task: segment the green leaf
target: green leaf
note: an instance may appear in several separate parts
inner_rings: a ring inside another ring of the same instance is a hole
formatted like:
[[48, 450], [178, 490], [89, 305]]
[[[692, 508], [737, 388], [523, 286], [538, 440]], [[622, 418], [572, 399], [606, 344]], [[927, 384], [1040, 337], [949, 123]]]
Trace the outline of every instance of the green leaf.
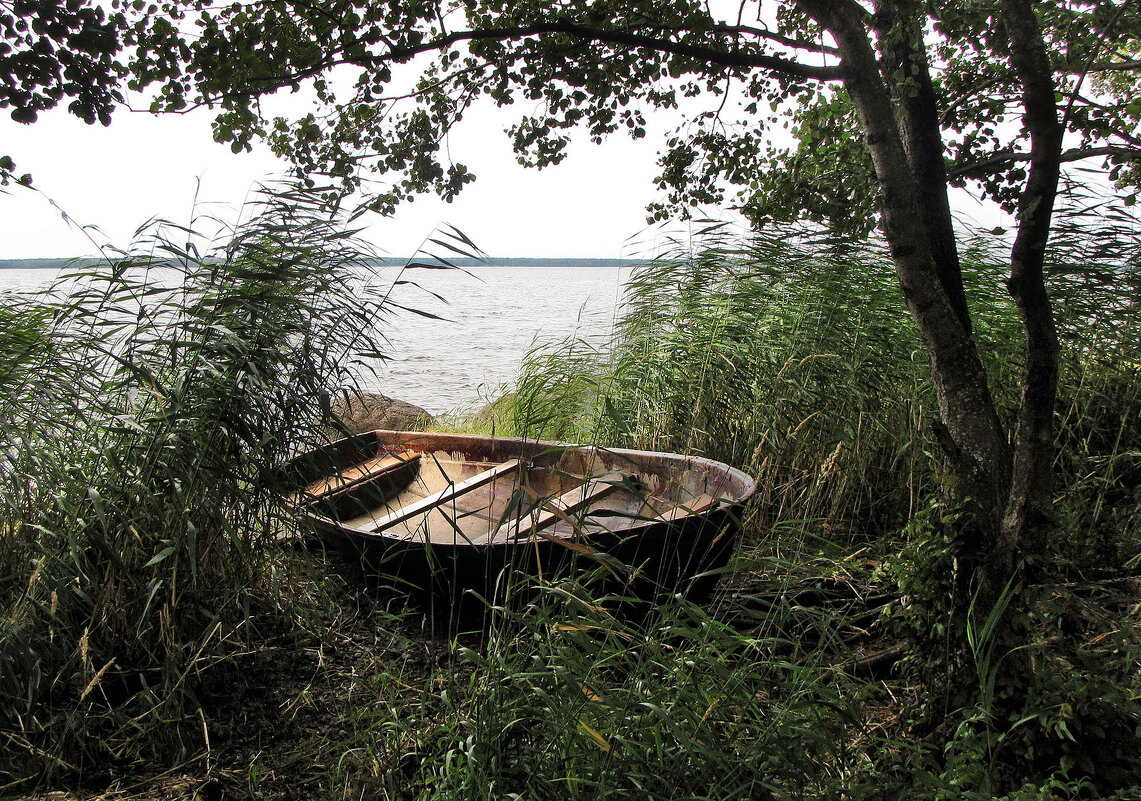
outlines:
[[160, 563], [170, 557], [175, 551], [174, 545], [170, 545], [160, 551], [147, 562], [143, 567], [150, 567]]

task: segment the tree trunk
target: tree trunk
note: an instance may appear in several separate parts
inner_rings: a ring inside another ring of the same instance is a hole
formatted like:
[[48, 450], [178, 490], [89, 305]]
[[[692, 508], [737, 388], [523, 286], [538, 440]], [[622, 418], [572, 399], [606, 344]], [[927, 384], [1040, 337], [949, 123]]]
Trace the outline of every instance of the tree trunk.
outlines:
[[1012, 250], [1009, 290], [1019, 311], [1025, 334], [1026, 364], [1022, 379], [1022, 401], [1012, 443], [999, 420], [973, 340], [947, 199], [947, 183], [936, 103], [921, 39], [922, 6], [909, 1], [876, 0], [876, 28], [885, 63], [878, 62], [867, 32], [865, 10], [849, 0], [799, 0], [799, 5], [833, 35], [841, 60], [841, 73], [867, 139], [880, 187], [881, 219], [903, 293], [926, 344], [942, 423], [937, 427], [955, 482], [951, 494], [968, 502], [976, 520], [958, 547], [959, 564], [973, 581], [977, 609], [986, 615], [1021, 565], [1041, 558], [1052, 515], [1053, 418], [1058, 366], [1057, 338], [1045, 285], [1043, 263], [1059, 176], [1062, 135], [1047, 52], [1030, 0], [1002, 0], [1003, 19], [1011, 44], [1011, 60], [1024, 85], [1025, 124], [1032, 138], [1030, 174], [1022, 199], [1018, 234]]
[[[1014, 553], [1003, 541], [1004, 519], [1011, 486], [1012, 452], [989, 391], [986, 374], [968, 327], [957, 312], [940, 275], [918, 185], [929, 176], [913, 174], [912, 161], [929, 170], [932, 157], [909, 158], [896, 119], [895, 108], [864, 26], [864, 9], [846, 0], [800, 0], [800, 6], [833, 34], [840, 55], [842, 77], [864, 131], [880, 185], [881, 225], [895, 264], [901, 289], [921, 334], [929, 356], [942, 426], [937, 426], [954, 480], [952, 495], [969, 502], [975, 524], [964, 528], [957, 555], [961, 570], [975, 581], [982, 609], [989, 608], [1015, 570]], [[931, 146], [919, 110], [911, 116], [914, 149]], [[939, 189], [946, 194], [946, 181]]]
[[1019, 227], [1011, 256], [1011, 272], [1008, 288], [1020, 314], [1025, 334], [1026, 359], [1022, 382], [1022, 398], [1014, 441], [1013, 481], [1003, 520], [1002, 542], [1025, 560], [1032, 576], [1039, 571], [1035, 561], [1044, 556], [1046, 535], [1052, 520], [1052, 471], [1054, 456], [1053, 422], [1058, 370], [1058, 344], [1051, 306], [1045, 287], [1044, 260], [1059, 177], [1063, 131], [1058, 114], [1052, 70], [1038, 23], [1029, 0], [1002, 0], [1003, 19], [1011, 44], [1011, 60], [1023, 83], [1024, 123], [1031, 136], [1031, 157], [1029, 177], [1021, 199]]
[[875, 0], [877, 41], [886, 62], [885, 69], [894, 102], [900, 111], [898, 124], [903, 145], [915, 182], [920, 212], [940, 282], [954, 311], [969, 335], [973, 331], [963, 283], [947, 189], [948, 181], [938, 107], [923, 39], [922, 21], [924, 17], [922, 5], [912, 1]]

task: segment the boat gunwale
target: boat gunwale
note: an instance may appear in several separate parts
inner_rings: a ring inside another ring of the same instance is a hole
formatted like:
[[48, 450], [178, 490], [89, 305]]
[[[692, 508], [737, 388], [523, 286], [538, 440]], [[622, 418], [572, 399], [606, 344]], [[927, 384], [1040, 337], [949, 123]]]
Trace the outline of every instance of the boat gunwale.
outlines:
[[[427, 454], [441, 451], [462, 454], [470, 460], [473, 453], [488, 457], [479, 461], [495, 461], [496, 446], [517, 447], [504, 461], [512, 458], [532, 460], [545, 454], [575, 451], [591, 455], [602, 453], [617, 457], [631, 466], [645, 470], [656, 465], [671, 467], [660, 472], [677, 477], [687, 472], [703, 470], [723, 477], [722, 487], [730, 491], [730, 495], [715, 495], [715, 505], [699, 510], [689, 510], [665, 520], [662, 516], [641, 518], [631, 515], [635, 522], [630, 526], [617, 532], [624, 537], [635, 536], [657, 526], [678, 526], [689, 520], [706, 517], [716, 512], [741, 507], [755, 494], [756, 484], [753, 478], [739, 468], [702, 456], [544, 440], [437, 432], [418, 432], [378, 429], [340, 439], [322, 446], [311, 453], [347, 449], [373, 439], [380, 448], [411, 449]], [[302, 506], [304, 519], [324, 536], [333, 532], [359, 541], [440, 548], [473, 548], [483, 550], [519, 548], [533, 542], [533, 537], [508, 540], [487, 539], [482, 541], [461, 539], [441, 542], [391, 529], [376, 531], [355, 527], [316, 512], [314, 502]], [[544, 538], [569, 542], [575, 539], [574, 533], [547, 533]], [[680, 502], [666, 513], [672, 513], [686, 505]], [[589, 542], [593, 534], [583, 537]]]

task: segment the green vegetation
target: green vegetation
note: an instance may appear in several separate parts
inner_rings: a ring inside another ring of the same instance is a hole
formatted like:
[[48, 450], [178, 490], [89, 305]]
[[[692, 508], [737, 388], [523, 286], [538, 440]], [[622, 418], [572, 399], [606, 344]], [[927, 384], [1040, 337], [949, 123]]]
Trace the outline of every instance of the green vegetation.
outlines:
[[[338, 557], [295, 548], [294, 526], [274, 485], [274, 465], [318, 437], [331, 392], [350, 381], [353, 356], [378, 348], [368, 332], [385, 305], [355, 281], [364, 258], [353, 239], [297, 194], [275, 199], [216, 249], [179, 245], [191, 232], [168, 227], [127, 256], [53, 294], [8, 303], [0, 373], [6, 422], [0, 527], [0, 694], [0, 789], [21, 793], [63, 787], [143, 797], [245, 797], [414, 798], [962, 798], [1059, 799], [1136, 797], [1141, 781], [1141, 626], [1136, 599], [1141, 543], [1141, 316], [1140, 243], [1124, 221], [1081, 219], [1085, 234], [1059, 238], [1050, 268], [1063, 345], [1057, 472], [1059, 518], [1041, 582], [1024, 588], [1025, 603], [954, 617], [955, 595], [966, 591], [955, 562], [962, 510], [946, 503], [947, 474], [937, 453], [931, 382], [914, 323], [896, 301], [891, 261], [877, 248], [787, 228], [737, 243], [712, 226], [695, 242], [636, 271], [613, 344], [602, 351], [574, 341], [535, 352], [514, 389], [471, 422], [503, 432], [702, 453], [740, 465], [761, 479], [736, 560], [707, 605], [673, 598], [633, 620], [583, 576], [547, 577], [530, 605], [494, 611], [487, 632], [434, 634], [420, 610], [366, 581]], [[967, 245], [967, 284], [1002, 414], [1017, 408], [1018, 319], [993, 284], [998, 267], [984, 245]], [[1018, 647], [999, 636], [1003, 627], [1023, 633]]]
[[[776, 720], [811, 709], [821, 742], [808, 744], [802, 722], [782, 722], [779, 734], [750, 729], [757, 751], [781, 755], [764, 770], [732, 752], [733, 735], [716, 756], [703, 753], [710, 740], [693, 735], [692, 752], [704, 764], [724, 758], [748, 773], [751, 792], [734, 783], [742, 774], [727, 770], [725, 792], [711, 797], [757, 796], [758, 785], [795, 797], [898, 797], [914, 784], [919, 797], [989, 797], [1014, 792], [1017, 798], [1131, 797], [1141, 779], [1137, 751], [1141, 734], [1141, 631], [1134, 597], [1141, 546], [1138, 446], [1141, 442], [1141, 317], [1134, 299], [1141, 286], [1135, 229], [1124, 220], [1070, 219], [1052, 254], [1050, 269], [1063, 346], [1056, 473], [1059, 515], [1041, 582], [1025, 588], [1027, 605], [980, 615], [954, 558], [964, 536], [960, 509], [945, 505], [947, 481], [933, 428], [935, 399], [917, 330], [897, 301], [891, 262], [876, 246], [815, 237], [801, 229], [778, 229], [744, 244], [725, 241], [714, 227], [698, 246], [647, 265], [635, 274], [614, 345], [601, 351], [575, 340], [534, 352], [516, 388], [475, 418], [476, 427], [508, 433], [703, 453], [739, 465], [758, 477], [759, 491], [737, 566], [710, 615], [690, 608], [666, 611], [653, 637], [700, 615], [689, 635], [670, 642], [678, 655], [723, 636], [697, 679], [678, 667], [664, 683], [689, 680], [690, 701], [672, 704], [668, 728], [680, 723], [681, 709], [708, 708], [719, 687], [745, 687], [770, 665], [781, 665], [759, 697], [783, 701], [763, 714]], [[1001, 414], [1013, 417], [1018, 405], [1019, 324], [1009, 299], [993, 290], [1002, 268], [983, 243], [968, 243], [964, 274]], [[590, 656], [601, 666], [625, 659], [622, 643], [645, 642], [642, 632], [625, 640], [597, 637]], [[623, 698], [646, 685], [635, 670], [619, 670], [622, 680], [608, 691]], [[614, 675], [592, 663], [568, 672], [603, 697], [588, 677]], [[644, 797], [695, 797], [672, 777], [675, 794], [659, 790]], [[566, 654], [566, 633], [539, 639]], [[1021, 632], [1021, 647], [1002, 641], [1002, 627]], [[615, 626], [596, 617], [583, 630], [606, 631]], [[961, 620], [950, 612], [960, 603], [972, 610]], [[732, 730], [743, 731], [756, 698]], [[680, 757], [660, 754], [671, 767]]]
[[[714, 227], [686, 253], [668, 253], [634, 272], [613, 346], [601, 349], [576, 339], [532, 352], [517, 386], [477, 417], [477, 428], [488, 431], [493, 418], [500, 433], [699, 453], [746, 467], [758, 478], [765, 526], [804, 518], [853, 536], [877, 536], [900, 529], [940, 494], [941, 464], [931, 422], [936, 412], [926, 355], [911, 316], [899, 303], [893, 265], [877, 244], [837, 240], [795, 228], [776, 228], [745, 243], [728, 241]], [[1127, 221], [1085, 219], [1068, 225], [1052, 252], [1051, 283], [1063, 345], [1058, 470], [1061, 512], [1069, 532], [1056, 535], [1067, 552], [1093, 550], [1092, 533], [1123, 543], [1135, 538], [1134, 508], [1108, 503], [1099, 493], [1131, 471], [1139, 432], [1137, 240]], [[1021, 334], [1013, 304], [997, 286], [1004, 266], [983, 240], [965, 246], [968, 291], [976, 311], [976, 331], [1003, 417], [1017, 414]]]
[[[736, 207], [757, 227], [806, 219], [852, 236], [866, 236], [878, 225], [928, 364], [931, 391], [914, 411], [939, 410], [929, 430], [941, 455], [938, 470], [930, 469], [957, 521], [944, 560], [957, 567], [950, 596], [954, 631], [971, 632], [975, 617], [993, 621], [998, 650], [1030, 648], [1024, 632], [999, 620], [1028, 610], [1057, 558], [1056, 426], [1063, 355], [1044, 269], [1052, 235], [1061, 235], [1057, 200], [1073, 194], [1067, 179], [1091, 171], [1135, 204], [1139, 185], [1141, 103], [1136, 103], [1141, 16], [1135, 6], [1022, 0], [955, 2], [805, 0], [720, 6], [691, 0], [539, 2], [535, 0], [341, 4], [328, 9], [305, 2], [206, 5], [186, 0], [115, 4], [108, 13], [90, 0], [37, 0], [0, 8], [0, 105], [28, 124], [66, 98], [71, 114], [106, 124], [129, 90], [144, 96], [155, 114], [211, 108], [213, 137], [238, 153], [263, 140], [334, 204], [358, 189], [370, 190], [369, 207], [388, 212], [421, 192], [452, 198], [476, 177], [444, 147], [454, 127], [480, 102], [522, 109], [508, 133], [521, 163], [542, 168], [566, 157], [570, 129], [582, 128], [595, 143], [621, 131], [636, 139], [647, 135], [649, 114], [678, 109], [685, 117], [663, 145], [657, 185], [666, 195], [647, 209], [654, 219], [689, 215], [736, 192]], [[970, 275], [971, 254], [960, 249], [962, 230], [951, 214], [953, 190], [967, 186], [1012, 216], [1014, 232], [985, 231], [987, 262], [1006, 250], [1006, 269]], [[716, 395], [700, 394], [700, 413], [653, 405], [623, 418], [622, 403], [642, 403], [636, 395], [611, 397], [612, 417], [623, 437], [645, 434], [630, 427], [665, 425], [665, 438], [700, 445], [679, 420], [722, 417]], [[985, 336], [988, 295], [1002, 285], [1017, 309], [1019, 352]], [[847, 458], [840, 441], [822, 463], [805, 460], [776, 479], [810, 492], [814, 468]], [[799, 410], [808, 430], [756, 421], [776, 448], [820, 425], [807, 404]], [[309, 102], [290, 116], [271, 117], [266, 97], [304, 89]], [[995, 682], [1016, 690], [1026, 670], [1014, 660], [997, 660]], [[822, 381], [845, 380], [844, 352], [829, 350], [803, 357], [835, 367]], [[0, 158], [0, 184], [27, 191], [11, 157]], [[846, 422], [863, 436], [864, 398], [857, 396]], [[896, 458], [871, 448], [858, 453], [875, 470]], [[859, 503], [890, 510], [899, 500], [868, 493]], [[983, 274], [991, 283], [974, 287], [984, 300], [971, 303], [965, 287]], [[954, 680], [962, 691], [977, 678], [963, 665]], [[1119, 295], [1105, 293], [1102, 314], [1122, 303]], [[791, 361], [781, 380], [814, 365]], [[708, 365], [715, 375], [729, 355], [717, 352]], [[566, 392], [589, 391], [570, 376]], [[779, 126], [795, 141], [771, 135]]]
[[128, 254], [70, 277], [58, 290], [29, 298], [7, 297], [0, 367], [3, 448], [0, 493], [0, 721], [0, 777], [96, 775], [143, 758], [163, 759], [190, 747], [185, 740], [209, 688], [239, 672], [250, 642], [289, 623], [281, 610], [282, 594], [291, 594], [266, 552], [289, 523], [283, 499], [274, 484], [274, 468], [303, 443], [314, 441], [331, 393], [346, 380], [349, 356], [375, 348], [370, 331], [383, 306], [353, 279], [361, 254], [351, 235], [322, 220], [305, 194], [266, 196], [254, 216], [227, 240], [200, 252], [193, 232], [173, 225], [157, 226]]
[[[508, 258], [453, 256], [446, 261], [457, 267], [476, 267], [489, 263], [502, 266], [543, 267], [594, 267], [632, 266], [640, 262], [635, 259], [571, 258], [550, 258], [516, 257]], [[90, 259], [39, 258], [35, 259], [0, 259], [0, 269], [43, 269], [59, 270], [98, 265], [100, 260]], [[373, 257], [372, 263], [398, 267], [410, 262], [414, 257]]]
[[[134, 280], [130, 259], [118, 260], [73, 296], [19, 307], [0, 341], [4, 410], [0, 703], [6, 789], [44, 777], [110, 781], [148, 759], [211, 781], [208, 792], [267, 794], [302, 759], [317, 764], [331, 795], [443, 796], [566, 795], [865, 797], [1052, 797], [1136, 796], [1139, 725], [1136, 604], [1138, 455], [1137, 250], [1128, 223], [1106, 216], [1069, 223], [1059, 211], [1064, 165], [1083, 163], [1137, 201], [1139, 11], [1127, 4], [809, 0], [717, 8], [700, 2], [432, 3], [111, 4], [49, 0], [0, 6], [0, 105], [24, 123], [67, 98], [71, 114], [106, 124], [129, 87], [162, 113], [209, 105], [215, 138], [239, 152], [263, 138], [334, 205], [373, 169], [387, 178], [369, 204], [383, 211], [428, 190], [450, 199], [475, 177], [443, 144], [478, 98], [526, 109], [508, 131], [522, 163], [543, 167], [563, 160], [572, 128], [645, 137], [647, 115], [704, 96], [663, 150], [656, 219], [738, 195], [738, 205], [757, 227], [805, 219], [862, 237], [879, 217], [885, 252], [783, 229], [744, 246], [712, 241], [654, 264], [637, 279], [618, 340], [604, 353], [576, 343], [535, 356], [517, 388], [479, 420], [519, 432], [710, 453], [753, 470], [763, 483], [737, 573], [712, 612], [668, 603], [639, 624], [618, 620], [589, 587], [554, 586], [529, 610], [501, 610], [490, 636], [464, 650], [436, 643], [409, 673], [351, 652], [326, 663], [325, 648], [409, 626], [360, 596], [347, 601], [302, 557], [279, 554], [274, 537], [286, 527], [269, 468], [313, 436], [341, 368], [381, 305], [348, 303], [338, 236], [282, 205], [214, 255], [160, 241], [142, 262], [182, 264], [190, 278], [174, 293]], [[219, 688], [278, 674], [246, 669], [246, 658], [295, 659], [317, 652], [312, 681], [264, 713], [281, 724], [257, 740]], [[950, 211], [950, 190], [968, 184], [1015, 216], [1017, 231], [965, 243]], [[321, 685], [326, 712], [291, 757], [267, 751]], [[316, 102], [294, 119], [266, 117], [266, 95], [305, 88]], [[0, 191], [27, 191], [8, 156], [0, 157]], [[235, 747], [242, 780], [219, 766], [217, 748]], [[767, 131], [781, 123], [797, 141], [786, 150]], [[357, 626], [343, 612], [364, 607]]]

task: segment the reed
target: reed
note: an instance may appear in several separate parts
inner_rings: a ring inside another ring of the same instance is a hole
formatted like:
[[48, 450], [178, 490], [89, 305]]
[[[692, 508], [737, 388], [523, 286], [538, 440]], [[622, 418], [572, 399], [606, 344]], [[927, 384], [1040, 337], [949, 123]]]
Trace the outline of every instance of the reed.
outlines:
[[293, 528], [273, 469], [287, 456], [321, 436], [331, 394], [351, 380], [351, 358], [381, 347], [372, 332], [385, 304], [365, 283], [368, 254], [349, 227], [327, 217], [317, 194], [287, 190], [262, 196], [247, 219], [216, 242], [204, 242], [192, 228], [157, 222], [141, 231], [133, 249], [67, 276], [50, 293], [30, 299], [7, 298], [5, 314], [25, 326], [5, 336], [0, 401], [0, 576], [0, 783], [55, 772], [91, 779], [112, 766], [192, 752], [208, 734], [201, 710], [216, 686], [240, 670], [251, 642], [289, 623], [270, 545]]
[[830, 798], [856, 779], [876, 738], [862, 737], [857, 687], [828, 663], [842, 620], [786, 603], [730, 625], [710, 611], [679, 598], [667, 599], [638, 621], [611, 613], [619, 599], [594, 594], [589, 579], [549, 582], [525, 608], [498, 609], [491, 630], [483, 638], [462, 638], [439, 657], [441, 666], [417, 681], [393, 663], [382, 673], [401, 677], [400, 686], [368, 680], [352, 731], [328, 785], [329, 797], [476, 799], [509, 798], [642, 798], [647, 799]]
[[[207, 756], [189, 768], [235, 797], [295, 797], [297, 771], [330, 798], [994, 798], [1135, 797], [1141, 769], [1135, 757], [1139, 698], [1137, 616], [1121, 598], [1095, 596], [1107, 569], [1138, 565], [1141, 444], [1141, 243], [1125, 218], [1063, 227], [1051, 268], [1063, 343], [1054, 586], [1021, 622], [1031, 633], [1030, 705], [1009, 721], [995, 720], [1000, 705], [951, 707], [925, 683], [925, 664], [951, 669], [945, 614], [954, 510], [943, 509], [926, 361], [886, 257], [874, 243], [851, 243], [789, 227], [741, 243], [714, 227], [635, 274], [613, 342], [602, 348], [574, 340], [535, 350], [515, 387], [475, 423], [498, 433], [702, 453], [746, 468], [762, 488], [728, 586], [706, 608], [664, 592], [655, 607], [631, 616], [632, 599], [601, 595], [590, 574], [537, 580], [533, 602], [489, 610], [490, 631], [436, 639], [414, 610], [337, 576], [319, 554], [289, 556], [276, 545], [293, 527], [275, 478], [281, 461], [324, 436], [331, 395], [353, 381], [353, 358], [383, 350], [374, 326], [394, 304], [359, 281], [372, 265], [349, 229], [327, 218], [317, 197], [297, 192], [266, 198], [258, 213], [213, 247], [174, 225], [149, 229], [135, 250], [43, 296], [4, 305], [0, 342], [0, 793], [36, 780], [96, 784], [139, 767]], [[1000, 287], [1001, 259], [981, 243], [965, 242], [967, 277], [979, 340], [1004, 415], [1017, 403], [1018, 323]], [[279, 671], [259, 678], [281, 693], [261, 706], [267, 738], [238, 751], [246, 712], [223, 704], [230, 681], [253, 669], [259, 641], [298, 625], [308, 646], [278, 646]], [[989, 682], [995, 620], [969, 632], [975, 671], [990, 701], [1005, 691]], [[871, 675], [864, 648], [911, 641], [909, 658]], [[926, 711], [941, 704], [946, 730], [923, 729]]]
[[[711, 225], [696, 238], [637, 268], [628, 284], [617, 330], [608, 348], [571, 340], [536, 349], [525, 363], [518, 383], [492, 407], [503, 432], [704, 454], [744, 468], [758, 478], [757, 532], [803, 521], [847, 544], [890, 536], [941, 496], [939, 449], [929, 427], [937, 413], [922, 343], [901, 298], [890, 259], [875, 240], [852, 242], [796, 227], [775, 228], [741, 242]], [[1049, 267], [1062, 347], [1058, 436], [1058, 475], [1066, 533], [1073, 524], [1095, 539], [1136, 527], [1136, 507], [1110, 501], [1135, 482], [1141, 319], [1138, 227], [1132, 219], [1073, 213], [1061, 224]], [[977, 337], [1001, 414], [1011, 419], [1017, 410], [1022, 331], [1003, 284], [1004, 255], [981, 235], [963, 242], [964, 277], [973, 311]]]
[[847, 749], [844, 729], [858, 717], [840, 685], [822, 680], [821, 651], [782, 637], [771, 618], [749, 637], [684, 601], [667, 602], [637, 625], [607, 613], [608, 599], [592, 597], [582, 584], [568, 583], [548, 587], [547, 596], [517, 616], [502, 620], [487, 648], [462, 653], [475, 667], [466, 713], [474, 736], [454, 740], [455, 760], [434, 765], [440, 798], [500, 798], [505, 793], [534, 798], [739, 798], [814, 797], [853, 767], [856, 749]]
[[614, 340], [608, 348], [594, 349], [578, 340], [535, 351], [499, 415], [513, 433], [536, 436], [571, 432], [580, 439], [645, 448], [699, 453], [744, 467], [758, 477], [761, 513], [767, 527], [791, 519], [812, 519], [827, 527], [874, 536], [898, 527], [919, 506], [933, 479], [923, 429], [932, 405], [919, 338], [899, 300], [889, 260], [871, 248], [784, 233], [737, 243], [715, 229], [702, 239], [645, 264], [630, 278]]
[[[516, 386], [495, 407], [502, 425], [516, 435], [568, 434], [577, 441], [700, 453], [743, 467], [757, 477], [759, 490], [736, 566], [733, 597], [752, 601], [808, 583], [884, 588], [896, 596], [874, 620], [875, 630], [912, 643], [897, 668], [913, 698], [892, 706], [921, 733], [941, 721], [941, 755], [903, 736], [904, 727], [879, 743], [837, 710], [826, 717], [832, 737], [868, 743], [870, 763], [826, 781], [824, 765], [786, 762], [817, 795], [892, 797], [904, 775], [932, 797], [992, 798], [1026, 784], [1010, 798], [1129, 797], [1141, 777], [1135, 746], [1110, 745], [1112, 741], [1136, 743], [1138, 654], [1136, 611], [1121, 595], [1141, 560], [1141, 226], [1132, 217], [1102, 208], [1069, 210], [1062, 216], [1048, 266], [1062, 352], [1057, 412], [1056, 511], [1045, 582], [1016, 616], [1033, 666], [1014, 688], [991, 686], [994, 660], [1028, 657], [986, 652], [977, 633], [949, 626], [956, 511], [943, 505], [940, 451], [930, 427], [936, 413], [924, 350], [899, 294], [891, 262], [874, 241], [853, 243], [797, 228], [775, 228], [741, 243], [715, 228], [634, 272], [611, 346], [593, 350], [574, 340], [535, 351]], [[963, 241], [964, 273], [979, 345], [1001, 415], [1011, 420], [1018, 410], [1022, 329], [1004, 288], [1005, 257], [989, 235]], [[496, 696], [485, 706], [492, 731], [514, 731], [498, 711], [511, 710], [547, 740], [537, 751], [565, 754], [577, 720], [548, 689], [525, 701], [522, 687], [512, 699]], [[548, 648], [567, 635], [550, 619], [552, 634], [528, 638], [516, 670], [533, 682], [547, 670], [566, 678], [566, 705], [576, 701], [580, 715], [598, 708], [575, 697], [572, 676], [592, 690], [596, 665], [577, 662], [559, 645], [559, 659], [576, 664], [564, 674], [548, 666]], [[811, 663], [851, 661], [849, 647], [824, 637], [786, 662], [818, 699], [827, 673], [807, 670]], [[976, 661], [983, 702], [945, 696], [941, 688], [963, 652]], [[607, 773], [598, 760], [563, 777], [585, 792], [639, 792]], [[622, 661], [623, 640], [595, 634], [590, 653], [598, 665]], [[482, 779], [541, 792], [518, 774], [477, 772], [490, 753], [467, 767]], [[778, 797], [796, 797], [795, 780], [769, 776], [757, 781]], [[734, 662], [708, 669], [727, 688], [751, 668]], [[580, 718], [605, 738], [621, 729], [627, 718]], [[765, 602], [758, 629], [786, 627], [780, 606]], [[1025, 698], [1026, 706], [994, 715], [995, 694]], [[678, 798], [698, 792], [666, 770]], [[554, 733], [537, 722], [542, 716], [567, 722]], [[843, 626], [842, 617], [820, 613], [824, 628]], [[673, 694], [700, 708], [701, 698], [674, 687]], [[755, 729], [756, 747], [783, 752]], [[663, 762], [689, 766], [688, 756], [673, 751]], [[873, 709], [874, 688], [858, 685]], [[660, 786], [645, 797], [673, 796]], [[543, 714], [527, 711], [542, 698]], [[837, 750], [825, 762], [844, 764]], [[481, 797], [469, 785], [461, 797]]]

